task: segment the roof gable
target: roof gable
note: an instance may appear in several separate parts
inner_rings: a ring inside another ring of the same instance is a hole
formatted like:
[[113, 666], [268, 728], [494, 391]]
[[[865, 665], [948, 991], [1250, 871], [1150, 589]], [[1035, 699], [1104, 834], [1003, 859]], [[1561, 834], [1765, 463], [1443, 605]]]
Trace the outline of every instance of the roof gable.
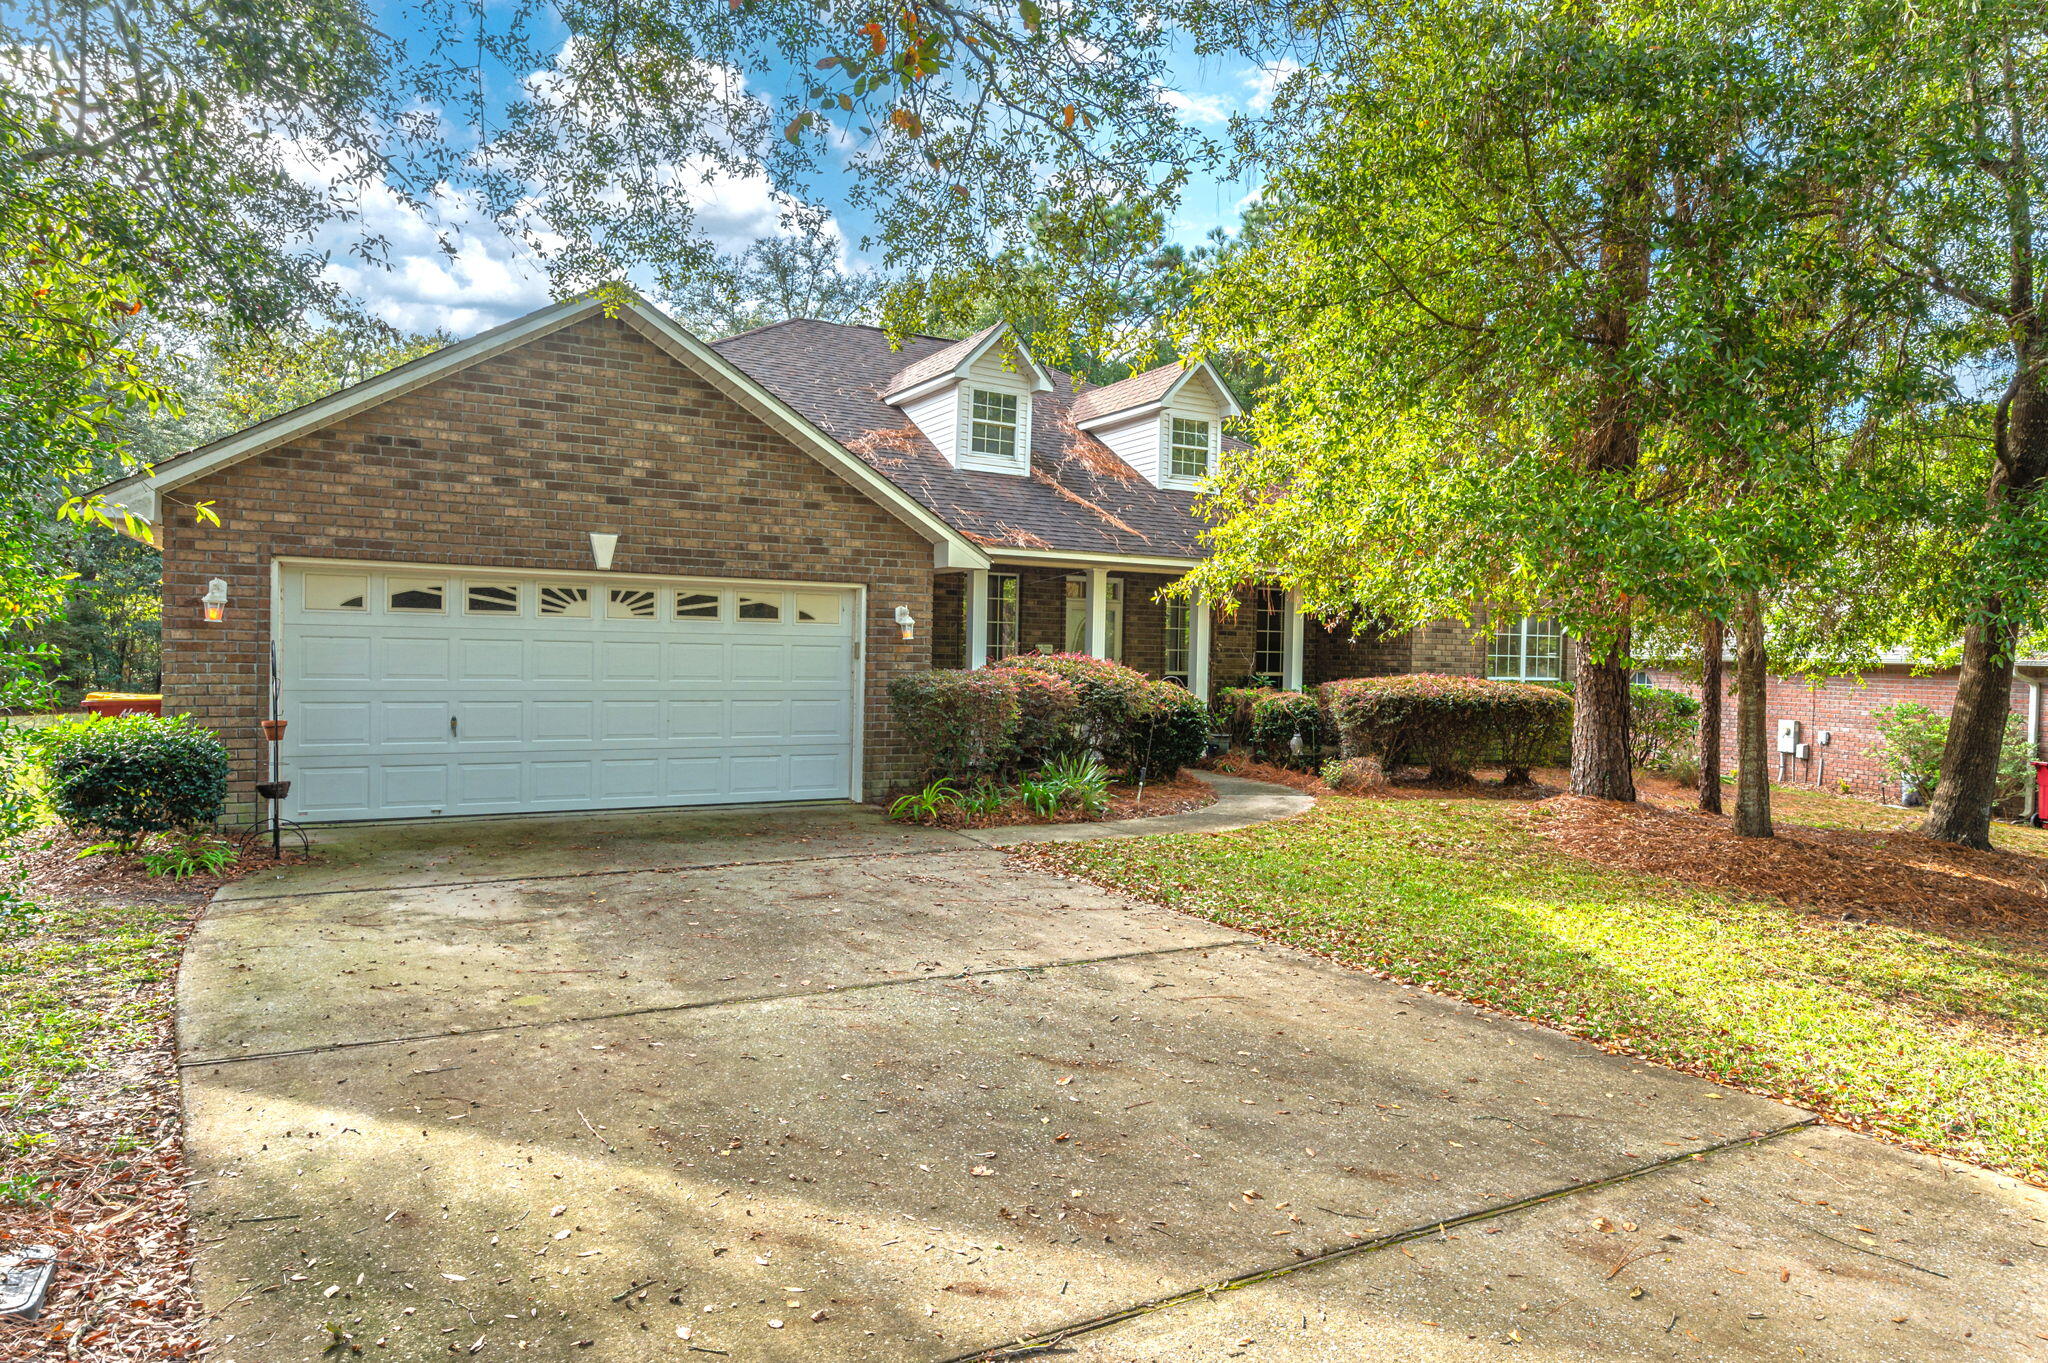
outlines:
[[1050, 392], [1054, 386], [1051, 372], [1038, 363], [1005, 320], [911, 362], [895, 375], [884, 387], [883, 400], [895, 406], [911, 401], [942, 386], [966, 380], [982, 358], [1008, 351], [1006, 362], [1014, 366], [1033, 392]]
[[225, 466], [260, 454], [600, 313], [613, 312], [679, 363], [716, 385], [797, 447], [883, 505], [935, 545], [935, 563], [941, 567], [983, 567], [987, 558], [944, 520], [720, 353], [634, 294], [615, 302], [594, 294], [557, 303], [218, 440], [98, 490], [102, 501], [148, 526], [156, 522], [161, 495]]
[[1205, 360], [1189, 365], [1177, 360], [1112, 384], [1082, 392], [1076, 399], [1070, 415], [1076, 424], [1086, 430], [1121, 419], [1132, 419], [1168, 404], [1186, 385], [1198, 381], [1212, 389], [1227, 419], [1241, 415], [1243, 410], [1226, 384]]

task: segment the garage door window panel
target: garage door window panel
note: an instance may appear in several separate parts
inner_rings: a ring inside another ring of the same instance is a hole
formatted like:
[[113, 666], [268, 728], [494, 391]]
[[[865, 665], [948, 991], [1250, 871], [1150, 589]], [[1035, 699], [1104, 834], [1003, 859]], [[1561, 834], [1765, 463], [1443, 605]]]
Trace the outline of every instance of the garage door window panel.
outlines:
[[780, 622], [783, 617], [784, 603], [782, 593], [767, 594], [742, 592], [737, 595], [737, 617], [741, 622], [764, 623]]
[[305, 578], [303, 588], [305, 605], [308, 610], [361, 612], [366, 610], [369, 587], [368, 575], [308, 573]]
[[654, 621], [657, 617], [657, 593], [652, 589], [624, 588], [612, 588], [608, 594], [607, 618], [637, 621]]
[[721, 617], [722, 595], [715, 592], [685, 590], [676, 592], [674, 615], [678, 621], [717, 622]]
[[466, 586], [464, 604], [466, 613], [474, 615], [518, 615], [521, 609], [520, 590], [518, 584], [494, 584], [472, 583]]
[[445, 580], [394, 576], [387, 578], [387, 606], [390, 611], [413, 613], [443, 613], [445, 609], [447, 584]]
[[539, 594], [539, 614], [544, 617], [588, 619], [592, 613], [590, 588], [581, 586], [542, 585]]

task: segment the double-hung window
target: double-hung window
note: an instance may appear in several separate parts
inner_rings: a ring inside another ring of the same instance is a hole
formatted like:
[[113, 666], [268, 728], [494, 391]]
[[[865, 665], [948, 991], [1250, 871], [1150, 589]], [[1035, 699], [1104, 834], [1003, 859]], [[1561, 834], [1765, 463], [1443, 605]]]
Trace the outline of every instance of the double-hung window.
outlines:
[[1191, 684], [1190, 667], [1192, 635], [1192, 611], [1187, 598], [1168, 598], [1164, 608], [1164, 641], [1163, 674], [1165, 679], [1186, 687]]
[[992, 663], [1017, 654], [1019, 643], [1019, 575], [990, 572], [987, 579], [987, 595], [985, 605], [985, 641], [987, 661]]
[[1210, 473], [1212, 427], [1210, 421], [1175, 417], [1170, 420], [1170, 441], [1168, 467], [1169, 476], [1182, 479], [1201, 479]]
[[1530, 616], [1511, 616], [1497, 619], [1487, 658], [1487, 675], [1493, 679], [1524, 681], [1562, 681], [1562, 634], [1554, 619]]
[[1285, 669], [1285, 624], [1286, 594], [1281, 588], [1263, 587], [1254, 590], [1254, 647], [1252, 672], [1277, 686], [1281, 683]]
[[1012, 464], [1018, 459], [1019, 399], [1014, 394], [977, 389], [972, 392], [969, 449], [974, 456]]

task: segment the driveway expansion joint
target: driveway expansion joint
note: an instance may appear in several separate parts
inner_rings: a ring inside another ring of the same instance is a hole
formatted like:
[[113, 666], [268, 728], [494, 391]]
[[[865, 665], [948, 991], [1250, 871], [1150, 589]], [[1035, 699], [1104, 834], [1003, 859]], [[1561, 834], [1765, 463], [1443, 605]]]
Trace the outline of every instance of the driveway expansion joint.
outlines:
[[1754, 1147], [1820, 1124], [1819, 1118], [1810, 1116], [1785, 1125], [1667, 1156], [1621, 1173], [1540, 1192], [1442, 1220], [1425, 1223], [1148, 1300], [1019, 1339], [944, 1358], [936, 1363], [1000, 1363], [1052, 1354], [1068, 1341], [1130, 1321], [1339, 1261], [1379, 1252], [1478, 1222], [1493, 1220], [1564, 1198], [1632, 1182], [1667, 1169], [1735, 1149]]
[[180, 1071], [254, 1062], [297, 1058], [386, 1046], [413, 1044], [506, 1033], [773, 1002], [837, 996], [926, 983], [1048, 971], [1197, 952], [1257, 947], [1260, 939], [1240, 936], [1220, 940], [1069, 959], [970, 969], [847, 984], [816, 989], [742, 995], [673, 1004], [658, 1005], [562, 1018], [488, 1025], [395, 1037], [333, 1042], [303, 1048], [178, 1060]]

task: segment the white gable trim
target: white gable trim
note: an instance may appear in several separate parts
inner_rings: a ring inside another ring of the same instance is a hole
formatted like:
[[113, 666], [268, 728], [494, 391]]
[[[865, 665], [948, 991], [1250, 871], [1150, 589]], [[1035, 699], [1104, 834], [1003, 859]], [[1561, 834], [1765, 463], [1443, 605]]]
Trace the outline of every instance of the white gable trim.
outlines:
[[[98, 495], [109, 507], [153, 527], [164, 494], [229, 465], [237, 463], [605, 311], [604, 298], [587, 296], [558, 303], [240, 432], [151, 471], [108, 485]], [[986, 568], [988, 560], [973, 544], [719, 354], [645, 301], [631, 296], [615, 310], [657, 345], [719, 387], [806, 453], [897, 515], [935, 546], [935, 566], [943, 568]]]
[[1185, 369], [1158, 398], [1098, 414], [1076, 424], [1079, 429], [1087, 431], [1124, 423], [1165, 412], [1183, 387], [1198, 374], [1203, 375], [1212, 387], [1222, 407], [1225, 420], [1243, 416], [1243, 410], [1228, 386], [1207, 361], [1199, 361]]
[[966, 380], [971, 367], [994, 348], [1007, 341], [1023, 362], [1020, 374], [1028, 377], [1030, 392], [1051, 392], [1055, 386], [1050, 374], [1015, 335], [1013, 327], [1006, 321], [992, 329], [957, 361], [951, 370], [934, 376], [904, 389], [885, 393], [881, 399], [890, 405], [899, 406], [935, 392], [940, 388]]

